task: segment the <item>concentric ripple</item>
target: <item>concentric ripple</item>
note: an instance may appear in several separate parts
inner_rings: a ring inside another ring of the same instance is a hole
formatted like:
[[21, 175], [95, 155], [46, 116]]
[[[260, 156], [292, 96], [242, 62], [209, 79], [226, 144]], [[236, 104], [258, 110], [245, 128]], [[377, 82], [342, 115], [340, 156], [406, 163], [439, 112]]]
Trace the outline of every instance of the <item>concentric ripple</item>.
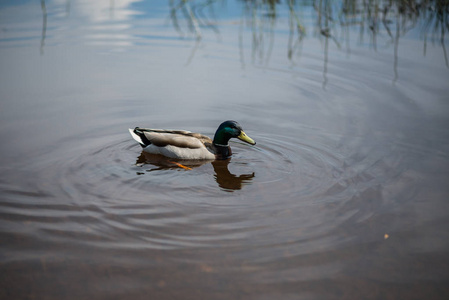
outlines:
[[[221, 247], [244, 247], [241, 251], [249, 251], [254, 247], [265, 247], [282, 251], [297, 243], [310, 244], [307, 249], [314, 249], [314, 245], [327, 244], [330, 238], [335, 246], [348, 240], [335, 241], [329, 236], [350, 220], [366, 220], [372, 216], [372, 206], [358, 206], [360, 197], [381, 197], [379, 187], [382, 183], [375, 179], [378, 174], [383, 178], [397, 176], [382, 157], [376, 157], [375, 152], [367, 156], [355, 156], [343, 151], [349, 147], [358, 147], [367, 142], [355, 139], [344, 141], [346, 148], [335, 146], [341, 144], [341, 137], [304, 129], [297, 137], [267, 134], [252, 134], [258, 145], [252, 146], [238, 142], [232, 142], [233, 156], [228, 161], [177, 161], [145, 155], [137, 144], [126, 134], [104, 136], [99, 140], [89, 141], [76, 148], [65, 146], [71, 153], [64, 153], [59, 161], [52, 156], [50, 165], [43, 160], [36, 171], [42, 182], [46, 182], [46, 197], [60, 199], [58, 205], [37, 204], [33, 214], [47, 216], [47, 221], [38, 228], [42, 238], [73, 243], [92, 244], [99, 248], [183, 249]], [[285, 244], [294, 231], [297, 239]], [[20, 216], [20, 206], [9, 209]], [[244, 246], [249, 235], [252, 244]], [[277, 253], [271, 259], [276, 260], [282, 255]], [[383, 202], [372, 202], [377, 206], [381, 206]]]
[[299, 143], [291, 138], [283, 136], [272, 137], [261, 135], [257, 137], [258, 144], [252, 147], [238, 142], [232, 142], [234, 156], [227, 162], [193, 161], [176, 161], [164, 158], [155, 158], [147, 155], [132, 141], [128, 138], [110, 141], [64, 162], [63, 173], [58, 176], [62, 188], [69, 197], [81, 199], [88, 195], [101, 199], [168, 199], [172, 201], [184, 203], [200, 197], [210, 206], [217, 202], [216, 198], [226, 197], [228, 193], [222, 192], [238, 192], [244, 190], [247, 194], [263, 190], [272, 191], [276, 194], [293, 194], [299, 196], [313, 196], [326, 190], [342, 171], [343, 159], [323, 144], [313, 144]]
[[[259, 143], [253, 147], [237, 142], [232, 143], [234, 155], [229, 161], [186, 162], [178, 161], [188, 168], [179, 167], [174, 161], [167, 159], [152, 161], [143, 154], [139, 146], [126, 136], [111, 136], [91, 144], [87, 151], [73, 151], [71, 159], [59, 162], [55, 173], [47, 180], [53, 182], [52, 194], [63, 199], [68, 199], [66, 210], [70, 207], [76, 208], [71, 223], [81, 223], [89, 228], [87, 236], [83, 236], [84, 242], [93, 242], [102, 247], [110, 243], [109, 238], [122, 232], [135, 248], [137, 242], [142, 246], [160, 249], [191, 247], [208, 247], [223, 242], [229, 243], [244, 238], [247, 231], [256, 236], [261, 233], [257, 210], [267, 210], [274, 214], [279, 214], [315, 203], [333, 187], [342, 171], [342, 157], [338, 156], [323, 144], [313, 144], [299, 143], [291, 138], [280, 136], [260, 135], [255, 137]], [[48, 235], [64, 235], [64, 231], [49, 229], [45, 230]], [[345, 193], [341, 188], [337, 193]], [[287, 230], [292, 226], [285, 224]], [[77, 227], [71, 226], [72, 231]]]

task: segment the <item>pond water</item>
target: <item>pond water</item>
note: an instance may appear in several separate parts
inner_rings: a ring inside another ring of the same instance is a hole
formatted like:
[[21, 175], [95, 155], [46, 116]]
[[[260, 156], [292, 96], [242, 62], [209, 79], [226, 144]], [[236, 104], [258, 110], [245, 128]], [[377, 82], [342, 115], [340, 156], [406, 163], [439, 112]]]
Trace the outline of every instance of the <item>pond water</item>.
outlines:
[[[447, 54], [448, 7], [441, 1], [229, 1], [140, 1], [25, 0], [1, 2], [0, 7], [0, 259], [0, 299], [445, 299], [449, 291], [449, 70]], [[180, 168], [171, 161], [147, 157], [127, 132], [130, 127], [185, 129], [212, 136], [221, 121], [236, 120], [257, 143], [254, 147], [235, 141], [231, 143], [234, 154], [228, 161], [186, 163], [192, 170]]]

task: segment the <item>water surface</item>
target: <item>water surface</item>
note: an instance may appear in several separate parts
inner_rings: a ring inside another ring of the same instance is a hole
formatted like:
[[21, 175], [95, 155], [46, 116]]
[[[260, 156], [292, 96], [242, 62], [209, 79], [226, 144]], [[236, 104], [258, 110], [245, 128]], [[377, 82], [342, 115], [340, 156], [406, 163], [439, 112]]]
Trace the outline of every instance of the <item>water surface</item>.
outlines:
[[[0, 298], [12, 299], [444, 299], [449, 291], [449, 98], [447, 50], [447, 8], [439, 2], [377, 2], [367, 5], [354, 1], [93, 1], [56, 0], [52, 1], [4, 1], [0, 6], [0, 190]], [[229, 161], [184, 163], [192, 170], [182, 169], [171, 161], [146, 156], [127, 131], [135, 126], [192, 130], [212, 136], [220, 122], [229, 119], [237, 120], [258, 145], [252, 147], [237, 141], [231, 144], [234, 154]]]

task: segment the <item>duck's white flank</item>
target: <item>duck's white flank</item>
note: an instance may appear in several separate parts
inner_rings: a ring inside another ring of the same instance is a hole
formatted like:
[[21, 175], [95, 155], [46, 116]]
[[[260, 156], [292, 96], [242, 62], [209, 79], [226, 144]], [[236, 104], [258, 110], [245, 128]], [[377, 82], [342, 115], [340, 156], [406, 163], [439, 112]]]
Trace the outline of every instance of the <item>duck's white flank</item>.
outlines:
[[196, 148], [195, 149], [189, 148], [182, 148], [171, 145], [161, 147], [150, 144], [142, 150], [151, 154], [159, 154], [167, 157], [180, 159], [193, 160], [215, 160], [215, 155], [209, 151], [206, 147]]

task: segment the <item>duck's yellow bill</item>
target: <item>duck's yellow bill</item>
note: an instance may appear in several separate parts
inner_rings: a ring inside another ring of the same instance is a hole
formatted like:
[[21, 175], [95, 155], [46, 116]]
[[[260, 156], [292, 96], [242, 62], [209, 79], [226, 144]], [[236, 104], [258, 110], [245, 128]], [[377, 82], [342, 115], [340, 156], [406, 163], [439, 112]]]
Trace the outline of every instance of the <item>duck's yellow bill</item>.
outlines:
[[255, 145], [256, 143], [255, 141], [248, 136], [246, 135], [244, 131], [241, 131], [241, 133], [237, 138], [243, 141], [252, 145]]

